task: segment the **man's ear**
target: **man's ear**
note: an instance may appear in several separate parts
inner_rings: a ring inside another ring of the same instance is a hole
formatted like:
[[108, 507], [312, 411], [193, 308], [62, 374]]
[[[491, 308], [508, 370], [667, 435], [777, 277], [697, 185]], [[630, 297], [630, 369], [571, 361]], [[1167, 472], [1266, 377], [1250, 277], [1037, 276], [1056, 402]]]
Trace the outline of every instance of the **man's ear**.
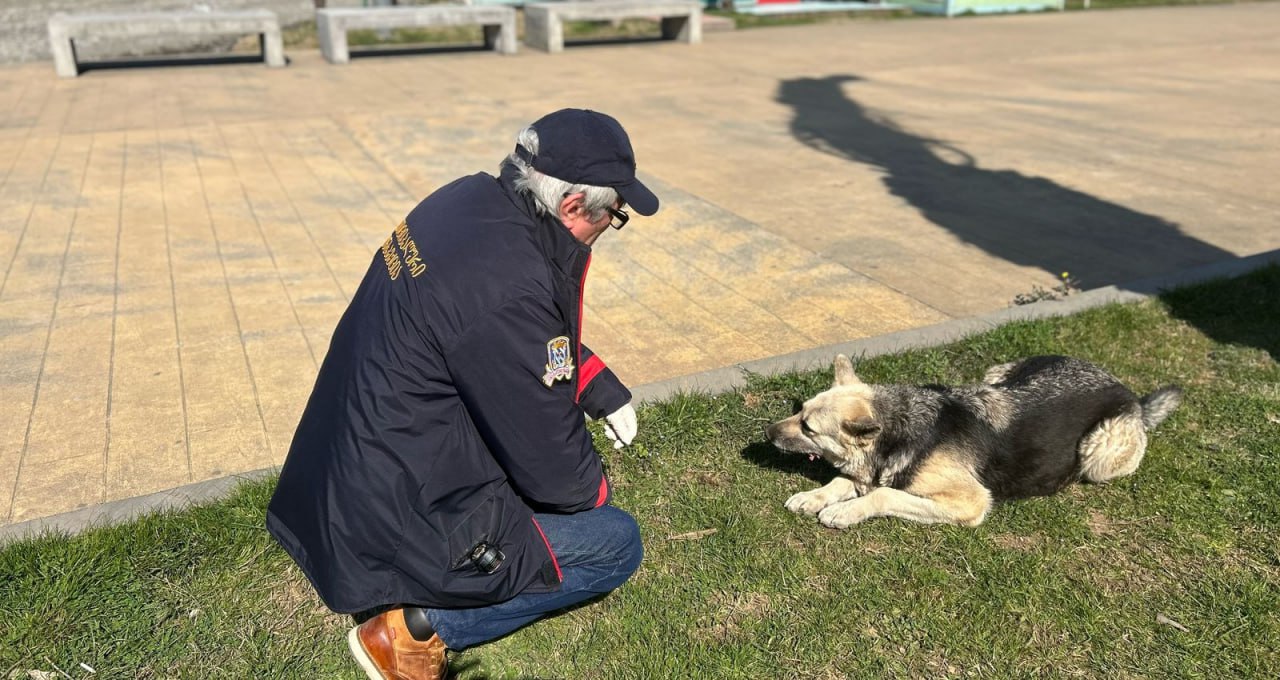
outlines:
[[581, 213], [586, 195], [580, 192], [578, 193], [571, 193], [564, 197], [559, 205], [558, 216], [560, 220], [566, 224]]
[[835, 358], [833, 366], [835, 379], [834, 384], [837, 386], [849, 386], [862, 384], [862, 381], [856, 376], [851, 362], [849, 358], [843, 354], [840, 354]]

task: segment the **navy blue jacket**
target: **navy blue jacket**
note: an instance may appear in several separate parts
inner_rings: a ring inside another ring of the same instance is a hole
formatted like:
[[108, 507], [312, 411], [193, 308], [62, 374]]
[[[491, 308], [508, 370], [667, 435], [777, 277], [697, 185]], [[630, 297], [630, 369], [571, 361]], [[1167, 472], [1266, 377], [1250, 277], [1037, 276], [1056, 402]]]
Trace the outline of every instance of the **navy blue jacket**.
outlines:
[[[580, 341], [583, 286], [591, 252], [554, 217], [537, 216], [531, 200], [516, 193], [508, 169], [500, 179], [482, 173], [457, 180], [424, 199], [382, 245], [335, 331], [268, 508], [267, 528], [304, 571], [328, 607], [347, 614], [393, 603], [456, 608], [504, 601], [521, 592], [555, 591], [561, 582], [557, 560], [533, 516], [534, 511], [571, 513], [598, 507], [609, 499], [609, 487], [583, 415], [599, 418], [626, 404], [632, 395]], [[498, 547], [507, 559], [496, 572], [485, 575], [466, 557], [471, 548], [482, 541]]]

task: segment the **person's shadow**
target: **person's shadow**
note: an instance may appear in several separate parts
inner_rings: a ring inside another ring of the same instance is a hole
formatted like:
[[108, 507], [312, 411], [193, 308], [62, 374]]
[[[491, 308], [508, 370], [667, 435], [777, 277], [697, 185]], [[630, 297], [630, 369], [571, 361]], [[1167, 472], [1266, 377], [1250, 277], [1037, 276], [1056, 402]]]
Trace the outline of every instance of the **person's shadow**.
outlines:
[[952, 144], [911, 134], [886, 117], [870, 111], [846, 94], [843, 85], [863, 80], [850, 74], [817, 78], [800, 78], [781, 82], [776, 100], [792, 108], [791, 133], [800, 141], [823, 152], [881, 169], [887, 190], [908, 202], [930, 221], [1000, 259], [1041, 269], [1056, 276], [1066, 271], [1085, 288], [1125, 284], [1191, 266], [1235, 258], [1233, 254], [1183, 233], [1176, 224], [1063, 186], [1045, 178], [1025, 175], [1013, 170], [983, 169], [976, 158]]

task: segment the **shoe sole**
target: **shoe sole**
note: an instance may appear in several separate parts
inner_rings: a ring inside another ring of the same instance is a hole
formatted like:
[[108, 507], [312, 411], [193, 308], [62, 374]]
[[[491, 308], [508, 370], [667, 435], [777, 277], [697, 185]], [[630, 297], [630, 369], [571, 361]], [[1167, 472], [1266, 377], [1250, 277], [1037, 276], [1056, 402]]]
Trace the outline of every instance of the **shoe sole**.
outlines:
[[386, 680], [385, 676], [378, 670], [375, 664], [365, 649], [358, 636], [358, 626], [352, 628], [347, 636], [349, 647], [353, 655], [370, 680]]

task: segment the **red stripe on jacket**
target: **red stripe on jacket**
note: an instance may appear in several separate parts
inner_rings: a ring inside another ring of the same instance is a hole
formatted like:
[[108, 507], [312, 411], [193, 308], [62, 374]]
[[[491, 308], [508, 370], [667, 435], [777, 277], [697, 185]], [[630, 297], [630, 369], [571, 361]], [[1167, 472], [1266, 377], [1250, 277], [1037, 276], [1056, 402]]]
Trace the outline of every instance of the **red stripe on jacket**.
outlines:
[[577, 393], [575, 400], [579, 402], [583, 392], [592, 380], [601, 372], [606, 368], [605, 364], [598, 356], [593, 354], [579, 369], [579, 375]]
[[547, 549], [553, 563], [557, 577], [560, 582], [563, 582], [563, 576], [557, 559], [546, 536], [536, 518], [532, 518], [534, 524]]
[[608, 498], [608, 493], [609, 489], [606, 477], [602, 472], [600, 486], [598, 492], [598, 498], [594, 507], [598, 508], [605, 504], [605, 503]]
[[[576, 356], [580, 359], [582, 355], [581, 342], [582, 331], [585, 321], [583, 317], [585, 296], [585, 286], [586, 276], [590, 266], [592, 254], [588, 254], [584, 267], [580, 283], [577, 336], [576, 340], [577, 344], [577, 352]], [[579, 386], [575, 398], [575, 403], [579, 402], [584, 383], [580, 369], [579, 376]]]

